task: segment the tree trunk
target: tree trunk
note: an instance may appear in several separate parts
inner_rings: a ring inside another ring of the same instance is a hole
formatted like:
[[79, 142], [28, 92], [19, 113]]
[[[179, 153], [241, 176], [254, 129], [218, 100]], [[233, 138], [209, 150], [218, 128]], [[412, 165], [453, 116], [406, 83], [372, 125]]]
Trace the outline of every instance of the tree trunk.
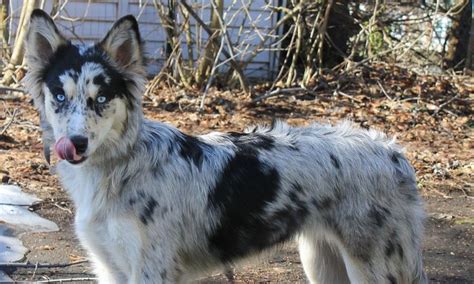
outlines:
[[333, 67], [344, 61], [345, 57], [349, 55], [349, 44], [350, 38], [356, 35], [360, 29], [355, 22], [354, 17], [350, 15], [349, 6], [352, 1], [344, 0], [336, 0], [328, 24], [327, 32], [330, 42], [325, 41], [325, 52], [323, 61], [326, 67]]
[[465, 59], [468, 52], [469, 40], [470, 39], [469, 35], [471, 27], [472, 13], [472, 8], [470, 0], [462, 0], [457, 3], [457, 5], [461, 10], [455, 14], [452, 18], [452, 25], [450, 30], [446, 53], [444, 60], [444, 66], [447, 68], [451, 68], [462, 69], [464, 66], [464, 64], [459, 64]]
[[207, 48], [205, 49], [203, 57], [198, 67], [196, 78], [196, 83], [201, 87], [208, 77], [212, 68], [213, 63], [217, 54], [219, 47], [215, 43], [221, 40], [213, 40], [212, 37], [217, 37], [220, 31], [219, 14], [222, 18], [224, 7], [224, 0], [210, 0], [212, 1], [216, 1], [217, 13], [215, 8], [211, 10], [211, 22], [209, 26], [214, 34], [210, 35], [207, 44]]
[[13, 50], [9, 65], [8, 65], [3, 78], [2, 83], [4, 85], [10, 85], [13, 81], [13, 77], [16, 66], [23, 63], [24, 51], [24, 45], [28, 27], [29, 23], [30, 16], [32, 12], [38, 3], [38, 1], [34, 0], [25, 0], [21, 11], [20, 20], [17, 31], [15, 40], [15, 44]]
[[469, 71], [474, 71], [474, 22], [471, 17], [471, 24], [469, 40], [469, 44], [466, 56], [466, 62], [465, 67], [466, 71], [471, 70]]
[[7, 16], [8, 5], [8, 1], [2, 1], [0, 8], [0, 30], [1, 50], [0, 55], [2, 59], [1, 66], [3, 69], [3, 63], [9, 58], [8, 49], [8, 33], [7, 24], [8, 20]]

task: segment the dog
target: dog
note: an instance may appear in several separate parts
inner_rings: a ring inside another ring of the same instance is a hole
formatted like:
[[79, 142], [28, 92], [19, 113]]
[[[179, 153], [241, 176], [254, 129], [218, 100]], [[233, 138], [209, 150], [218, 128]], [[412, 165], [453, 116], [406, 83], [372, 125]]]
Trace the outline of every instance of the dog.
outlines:
[[88, 252], [100, 283], [186, 283], [219, 269], [225, 268], [262, 254], [292, 240], [297, 241], [304, 271], [311, 283], [427, 283], [426, 276], [423, 272], [421, 250], [424, 210], [417, 188], [414, 170], [403, 154], [402, 148], [382, 133], [358, 128], [347, 122], [334, 125], [314, 124], [308, 127], [294, 127], [278, 121], [268, 126], [256, 126], [242, 133], [213, 133], [197, 136], [188, 135], [167, 124], [145, 120], [140, 102], [146, 80], [139, 28], [134, 16], [126, 16], [118, 20], [99, 44], [88, 46], [74, 45], [61, 34], [48, 14], [40, 10], [33, 10], [26, 40], [26, 61], [29, 67], [24, 84], [39, 111], [46, 157], [52, 147], [59, 160], [56, 166], [60, 180], [72, 199], [76, 208], [75, 229], [81, 244]]

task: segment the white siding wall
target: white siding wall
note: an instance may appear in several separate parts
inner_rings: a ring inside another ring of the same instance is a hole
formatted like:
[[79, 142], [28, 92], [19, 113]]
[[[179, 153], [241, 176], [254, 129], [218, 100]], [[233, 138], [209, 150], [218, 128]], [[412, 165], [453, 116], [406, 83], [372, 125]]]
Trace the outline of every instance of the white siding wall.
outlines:
[[[145, 43], [145, 52], [150, 64], [150, 73], [157, 73], [165, 59], [166, 35], [152, 0], [136, 0], [132, 1], [114, 0], [87, 1], [82, 0], [69, 0], [60, 15], [68, 19], [57, 18], [56, 22], [67, 37], [75, 42], [91, 43], [99, 41], [116, 19], [127, 14], [135, 15], [139, 21], [141, 34]], [[228, 27], [228, 32], [233, 43], [237, 48], [237, 60], [247, 61], [252, 50], [258, 45], [265, 34], [271, 31], [277, 21], [277, 15], [268, 8], [268, 4], [276, 5], [279, 0], [224, 0], [225, 5], [224, 20]], [[269, 40], [263, 50], [257, 54], [244, 71], [248, 77], [263, 78], [271, 78], [276, 73], [277, 52], [268, 50], [273, 41]], [[194, 62], [199, 55], [199, 51], [208, 38], [208, 34], [197, 25], [195, 20], [191, 18], [191, 30], [196, 44], [193, 49]], [[189, 0], [188, 3], [193, 3], [197, 13], [207, 24], [210, 20], [210, 12], [212, 8], [209, 1], [199, 0]], [[12, 27], [11, 31], [15, 31], [23, 0], [11, 0], [10, 12], [13, 16]], [[188, 51], [183, 34], [183, 57], [188, 58]], [[46, 0], [44, 9], [50, 12], [52, 1]], [[178, 17], [176, 21], [181, 22], [184, 20]], [[222, 66], [221, 72], [225, 70], [226, 66]], [[245, 5], [246, 9], [242, 9]]]

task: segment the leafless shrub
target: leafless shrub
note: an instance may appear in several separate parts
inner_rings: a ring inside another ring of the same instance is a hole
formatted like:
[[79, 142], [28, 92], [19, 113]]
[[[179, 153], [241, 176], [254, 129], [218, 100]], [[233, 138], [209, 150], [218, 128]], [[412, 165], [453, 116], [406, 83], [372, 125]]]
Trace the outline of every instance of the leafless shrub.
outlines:
[[[270, 81], [271, 91], [277, 88], [297, 88], [308, 89], [315, 85], [321, 73], [336, 69], [349, 71], [358, 65], [379, 61], [414, 66], [420, 70], [435, 70], [463, 66], [468, 51], [467, 42], [472, 8], [467, 0], [456, 0], [453, 5], [448, 5], [443, 1], [434, 0], [405, 2], [390, 1], [304, 0], [147, 0], [140, 3], [139, 19], [147, 6], [152, 6], [158, 16], [155, 23], [162, 26], [166, 38], [162, 54], [164, 58], [161, 70], [151, 83], [152, 88], [164, 82], [168, 84], [190, 89], [201, 89], [204, 93], [201, 106], [210, 86], [239, 88], [247, 93], [252, 93], [252, 85], [248, 78], [255, 77], [250, 70], [262, 62], [262, 55], [269, 56], [264, 63], [268, 71], [265, 75], [259, 74], [261, 80]], [[23, 2], [17, 30], [8, 32], [5, 23], [11, 21], [12, 11], [0, 15], [3, 50], [8, 50], [7, 41], [13, 42], [11, 53], [5, 52], [2, 60], [6, 60], [3, 83], [8, 85], [22, 77], [16, 71], [23, 61], [22, 37], [29, 14], [34, 7], [42, 7], [46, 1], [27, 0]], [[78, 40], [82, 37], [76, 34], [75, 25], [83, 24], [93, 1], [79, 1], [87, 3], [82, 17], [67, 15], [67, 5], [80, 0], [54, 0], [49, 7], [54, 18], [71, 23], [66, 29]]]

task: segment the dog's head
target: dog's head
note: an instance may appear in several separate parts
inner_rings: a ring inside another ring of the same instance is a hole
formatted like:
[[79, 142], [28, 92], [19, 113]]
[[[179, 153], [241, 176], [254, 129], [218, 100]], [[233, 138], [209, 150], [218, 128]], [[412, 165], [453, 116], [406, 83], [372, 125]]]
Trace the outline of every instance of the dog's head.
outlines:
[[[101, 42], [91, 46], [74, 45], [63, 37], [48, 14], [40, 10], [34, 10], [31, 16], [26, 42], [26, 61], [29, 68], [25, 81], [25, 86], [34, 99], [35, 104], [40, 113], [45, 149], [49, 149], [49, 143], [54, 143], [54, 149], [59, 158], [66, 160], [73, 164], [80, 164], [100, 151], [109, 155], [122, 154], [128, 150], [126, 146], [131, 146], [136, 138], [138, 125], [141, 115], [141, 96], [144, 85], [145, 75], [140, 36], [137, 22], [133, 16], [125, 16], [117, 21]], [[127, 132], [127, 139], [123, 138]]]

